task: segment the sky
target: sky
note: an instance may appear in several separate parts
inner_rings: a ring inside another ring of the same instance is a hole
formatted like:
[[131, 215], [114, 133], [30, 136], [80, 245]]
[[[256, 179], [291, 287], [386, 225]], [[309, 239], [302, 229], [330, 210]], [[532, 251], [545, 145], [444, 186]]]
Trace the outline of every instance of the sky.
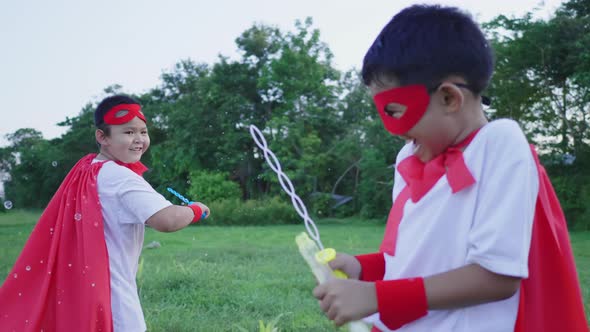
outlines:
[[162, 73], [170, 71], [179, 60], [190, 59], [199, 63], [215, 64], [220, 54], [239, 60], [235, 39], [255, 23], [276, 26], [284, 32], [294, 30], [295, 20], [312, 17], [315, 27], [334, 55], [334, 66], [340, 70], [359, 69], [365, 52], [381, 29], [396, 12], [413, 3], [435, 3], [457, 6], [471, 13], [479, 24], [501, 14], [519, 16], [535, 8], [540, 8], [536, 15], [547, 19], [563, 1], [559, 0], [498, 0], [492, 1], [470, 0], [413, 1], [397, 0], [249, 0], [245, 1], [216, 0], [212, 1], [194, 0], [112, 0], [90, 1], [68, 0], [26, 0], [22, 1], [1, 1], [0, 6], [0, 146], [7, 146], [6, 135], [22, 128], [33, 128], [41, 132], [46, 140], [61, 136], [68, 129], [56, 125], [68, 117], [76, 117], [87, 103], [95, 104], [103, 98], [105, 88], [117, 84], [122, 86], [125, 93], [142, 94], [159, 85]]

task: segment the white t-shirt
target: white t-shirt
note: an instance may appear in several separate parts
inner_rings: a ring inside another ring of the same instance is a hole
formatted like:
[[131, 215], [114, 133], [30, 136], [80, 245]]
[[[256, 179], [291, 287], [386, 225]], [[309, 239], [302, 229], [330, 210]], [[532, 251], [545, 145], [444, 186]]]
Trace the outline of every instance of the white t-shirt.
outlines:
[[[423, 198], [415, 203], [410, 200], [405, 204], [402, 219], [400, 223], [394, 257], [384, 253], [386, 267], [384, 280], [389, 280], [416, 277], [426, 277], [475, 263], [495, 273], [524, 278], [528, 277], [528, 258], [534, 214], [539, 185], [536, 164], [526, 139], [517, 123], [511, 120], [496, 120], [483, 127], [464, 151], [464, 159], [475, 180], [475, 184], [453, 195], [445, 174]], [[511, 297], [505, 300], [452, 310], [430, 310], [426, 316], [395, 331], [505, 332], [514, 330], [519, 300], [519, 291]], [[393, 192], [394, 201], [406, 184], [396, 170]], [[401, 150], [397, 158], [397, 163], [411, 155], [414, 146], [411, 142]], [[366, 319], [383, 331], [389, 331], [376, 314]]]
[[[119, 165], [112, 161], [107, 161], [100, 170], [97, 179], [98, 193], [104, 219], [104, 230], [109, 259], [111, 292], [111, 303], [114, 328], [114, 332], [127, 332], [146, 331], [146, 326], [137, 290], [136, 279], [139, 257], [143, 246], [145, 222], [155, 213], [172, 204], [156, 191], [143, 178], [124, 166]], [[93, 162], [99, 162], [96, 158]]]

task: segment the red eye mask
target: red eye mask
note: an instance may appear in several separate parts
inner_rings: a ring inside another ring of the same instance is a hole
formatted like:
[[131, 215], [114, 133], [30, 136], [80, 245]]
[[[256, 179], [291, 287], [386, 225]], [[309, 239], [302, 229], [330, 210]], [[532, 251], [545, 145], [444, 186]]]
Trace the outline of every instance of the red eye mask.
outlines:
[[[136, 116], [142, 120], [147, 123], [145, 117], [141, 111], [141, 106], [137, 104], [120, 104], [115, 106], [105, 113], [103, 120], [107, 124], [114, 125], [118, 125], [126, 123], [132, 120]], [[122, 112], [119, 114], [117, 113]]]
[[[386, 90], [379, 93], [374, 96], [374, 102], [380, 115], [385, 128], [391, 133], [395, 135], [403, 135], [418, 123], [423, 116], [427, 109], [430, 99], [428, 92], [425, 86], [421, 85], [410, 85]], [[394, 118], [386, 113], [386, 106], [391, 103], [396, 103], [406, 106], [406, 110], [400, 118]]]

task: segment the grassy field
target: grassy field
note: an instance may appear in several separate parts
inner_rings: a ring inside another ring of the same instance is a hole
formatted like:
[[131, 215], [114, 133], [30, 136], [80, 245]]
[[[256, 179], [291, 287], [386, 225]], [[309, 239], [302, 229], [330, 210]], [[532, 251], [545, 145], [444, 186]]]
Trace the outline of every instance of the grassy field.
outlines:
[[[158, 240], [160, 248], [144, 250], [142, 268], [138, 278], [141, 299], [149, 331], [258, 331], [259, 320], [269, 322], [278, 317], [277, 327], [282, 331], [336, 331], [332, 324], [321, 314], [316, 301], [310, 294], [315, 284], [313, 276], [298, 252], [293, 238], [305, 229], [301, 226], [231, 227], [197, 226], [166, 234], [147, 229], [145, 244]], [[324, 245], [354, 253], [375, 251], [382, 238], [383, 225], [355, 220], [322, 220], [319, 227]], [[38, 213], [12, 211], [7, 214], [0, 214], [0, 278], [5, 279], [38, 217]], [[572, 234], [571, 238], [575, 253], [586, 306], [590, 305], [590, 232]]]

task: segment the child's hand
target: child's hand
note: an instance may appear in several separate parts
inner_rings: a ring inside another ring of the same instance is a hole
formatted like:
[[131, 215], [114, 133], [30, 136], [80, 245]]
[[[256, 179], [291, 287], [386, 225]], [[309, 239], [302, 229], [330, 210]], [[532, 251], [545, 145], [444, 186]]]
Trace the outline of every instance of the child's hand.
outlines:
[[313, 290], [313, 294], [320, 302], [320, 307], [326, 314], [329, 319], [333, 320], [336, 325], [340, 326], [348, 322], [358, 320], [374, 313], [378, 311], [375, 284], [371, 282], [366, 282], [355, 280], [347, 280], [334, 278], [320, 285]]
[[335, 258], [328, 263], [330, 267], [334, 270], [340, 270], [347, 275], [349, 279], [359, 279], [361, 271], [361, 266], [358, 260], [353, 256], [346, 254], [341, 253], [337, 253]]
[[209, 217], [210, 215], [210, 211], [208, 207], [202, 203], [200, 202], [195, 202], [191, 203], [194, 204], [198, 205], [201, 209], [203, 213], [204, 217], [203, 219], [205, 219]]

